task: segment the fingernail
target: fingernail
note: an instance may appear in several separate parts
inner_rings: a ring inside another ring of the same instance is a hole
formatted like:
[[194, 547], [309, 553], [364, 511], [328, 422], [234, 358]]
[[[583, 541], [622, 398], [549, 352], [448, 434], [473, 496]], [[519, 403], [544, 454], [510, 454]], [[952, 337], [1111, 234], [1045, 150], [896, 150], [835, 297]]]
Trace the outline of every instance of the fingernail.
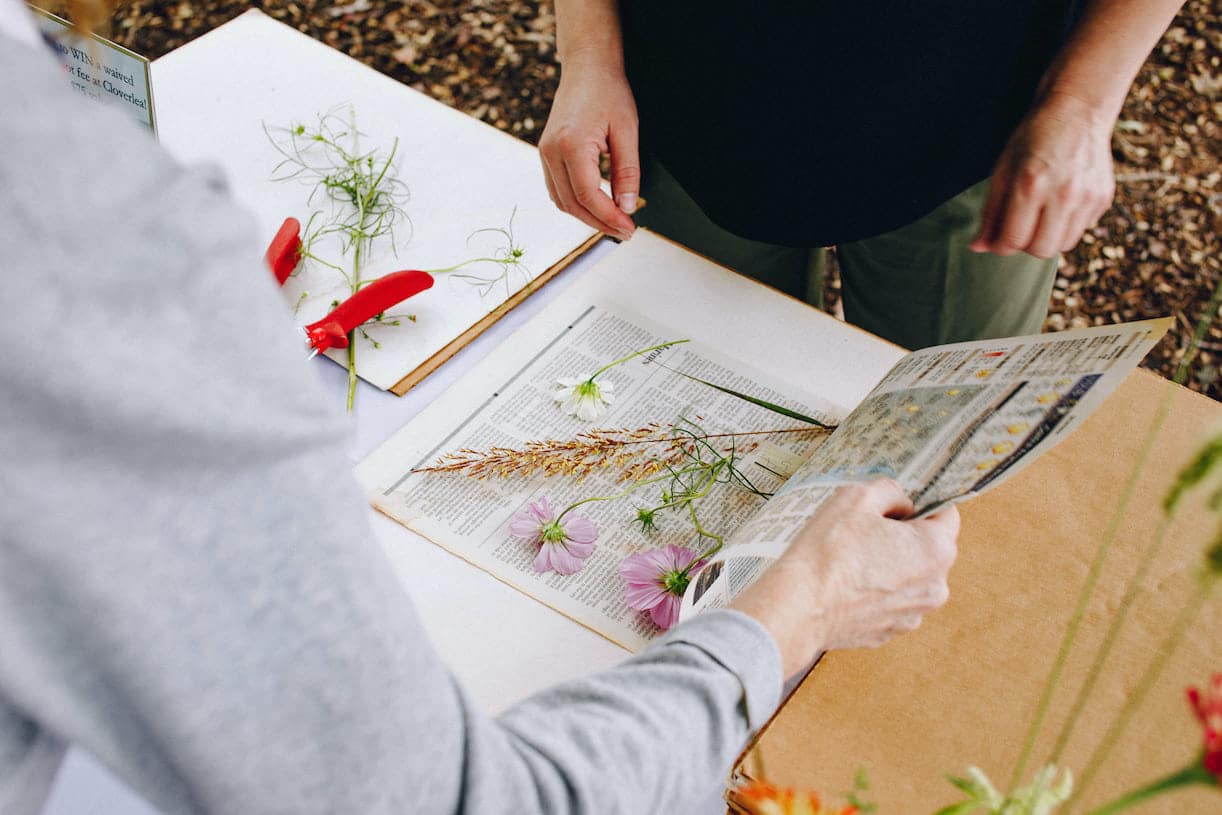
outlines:
[[622, 193], [616, 197], [617, 204], [622, 211], [629, 214], [635, 211], [638, 197], [636, 193]]

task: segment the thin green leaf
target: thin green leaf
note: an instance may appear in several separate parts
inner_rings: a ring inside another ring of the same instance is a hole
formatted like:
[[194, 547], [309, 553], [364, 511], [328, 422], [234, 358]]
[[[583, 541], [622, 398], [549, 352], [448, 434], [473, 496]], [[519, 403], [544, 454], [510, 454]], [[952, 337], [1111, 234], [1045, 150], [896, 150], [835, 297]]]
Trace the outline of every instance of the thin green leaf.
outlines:
[[950, 805], [936, 812], [935, 815], [968, 815], [979, 810], [982, 805], [977, 801], [970, 800]]
[[1218, 537], [1207, 552], [1205, 557], [1206, 563], [1206, 575], [1207, 579], [1212, 580], [1222, 578], [1222, 531], [1220, 531]]
[[1173, 511], [1179, 501], [1186, 492], [1204, 480], [1217, 465], [1222, 462], [1222, 436], [1217, 436], [1209, 441], [1198, 453], [1194, 460], [1184, 467], [1178, 475], [1175, 483], [1169, 491], [1164, 501], [1164, 511], [1169, 514]]
[[808, 423], [824, 428], [831, 428], [835, 425], [829, 425], [818, 420], [790, 409], [744, 393], [704, 380], [681, 371], [662, 365], [669, 371], [714, 389], [790, 418]]
[[974, 780], [950, 775], [945, 776], [953, 786], [976, 799], [980, 791], [978, 785]]

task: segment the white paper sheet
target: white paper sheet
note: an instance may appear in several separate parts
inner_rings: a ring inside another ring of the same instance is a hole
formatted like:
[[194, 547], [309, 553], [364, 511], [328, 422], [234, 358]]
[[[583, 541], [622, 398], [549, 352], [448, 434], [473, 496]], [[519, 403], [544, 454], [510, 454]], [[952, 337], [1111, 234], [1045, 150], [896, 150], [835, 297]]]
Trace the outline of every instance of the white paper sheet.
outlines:
[[[522, 274], [512, 275], [510, 289], [498, 285], [486, 296], [461, 280], [443, 277], [431, 289], [393, 310], [417, 319], [369, 331], [381, 348], [358, 336], [357, 368], [362, 378], [386, 390], [482, 318], [533, 277], [548, 269], [596, 234], [587, 226], [557, 210], [548, 197], [535, 148], [411, 89], [257, 11], [251, 11], [156, 61], [152, 66], [161, 142], [185, 162], [210, 162], [220, 165], [237, 199], [254, 213], [262, 239], [270, 242], [286, 216], [295, 216], [304, 224], [313, 208], [307, 202], [309, 186], [270, 180], [280, 158], [263, 129], [312, 124], [325, 112], [355, 116], [363, 147], [388, 152], [398, 138], [397, 170], [408, 191], [398, 256], [385, 249], [371, 256], [362, 276], [368, 280], [403, 268], [438, 269], [498, 248], [499, 236], [475, 231], [508, 226], [512, 215], [515, 242], [524, 249]], [[287, 306], [296, 306], [303, 289], [311, 294], [297, 309], [299, 325], [311, 322], [328, 312], [332, 300], [348, 296], [339, 273], [315, 267], [290, 280], [284, 291]], [[332, 352], [332, 358], [343, 364], [346, 352]]]

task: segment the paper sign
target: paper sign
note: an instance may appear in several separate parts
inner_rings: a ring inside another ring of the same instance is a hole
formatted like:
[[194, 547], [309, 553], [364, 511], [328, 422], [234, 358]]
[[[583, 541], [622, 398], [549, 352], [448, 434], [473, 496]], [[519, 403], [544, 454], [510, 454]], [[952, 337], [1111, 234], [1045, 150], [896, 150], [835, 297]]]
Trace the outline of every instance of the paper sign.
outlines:
[[152, 96], [149, 74], [149, 61], [129, 50], [96, 35], [83, 36], [72, 30], [70, 22], [31, 5], [40, 29], [57, 52], [72, 87], [87, 97], [104, 102], [118, 108], [155, 132]]

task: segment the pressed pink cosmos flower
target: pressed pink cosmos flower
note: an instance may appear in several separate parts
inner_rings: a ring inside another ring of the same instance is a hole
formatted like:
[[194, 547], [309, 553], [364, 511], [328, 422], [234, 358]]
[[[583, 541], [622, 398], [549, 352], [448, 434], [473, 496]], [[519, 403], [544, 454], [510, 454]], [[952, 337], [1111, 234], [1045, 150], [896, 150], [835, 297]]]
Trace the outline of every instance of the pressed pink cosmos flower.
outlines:
[[1195, 687], [1188, 688], [1188, 697], [1204, 729], [1204, 749], [1201, 761], [1202, 766], [1216, 778], [1218, 784], [1222, 786], [1222, 673], [1215, 673], [1204, 695]]
[[532, 566], [538, 572], [554, 571], [566, 575], [575, 573], [583, 567], [585, 559], [593, 552], [598, 534], [598, 527], [589, 519], [565, 510], [558, 517], [545, 496], [537, 502], [530, 502], [527, 508], [515, 514], [510, 522], [509, 531], [512, 536], [528, 539], [540, 548]]
[[626, 581], [625, 600], [630, 607], [639, 610], [648, 611], [653, 622], [663, 629], [667, 629], [677, 623], [682, 596], [693, 576], [706, 565], [707, 560], [700, 559], [697, 553], [689, 549], [671, 544], [664, 547], [639, 553], [626, 558], [620, 568], [620, 575]]

